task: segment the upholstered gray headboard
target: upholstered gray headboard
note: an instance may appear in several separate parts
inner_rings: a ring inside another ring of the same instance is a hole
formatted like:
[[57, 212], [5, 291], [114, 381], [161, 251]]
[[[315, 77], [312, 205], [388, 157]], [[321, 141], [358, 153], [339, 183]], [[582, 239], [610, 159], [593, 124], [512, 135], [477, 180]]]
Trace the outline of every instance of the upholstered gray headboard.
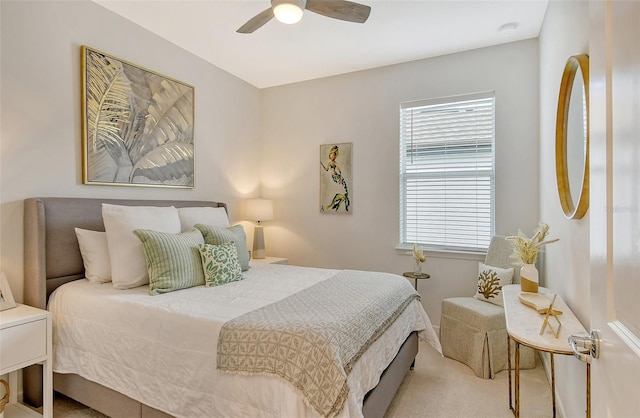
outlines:
[[48, 197], [26, 199], [24, 203], [24, 302], [29, 305], [45, 309], [50, 293], [63, 283], [84, 278], [84, 268], [74, 228], [76, 227], [104, 232], [102, 216], [102, 203], [106, 203], [131, 206], [220, 207], [226, 208], [226, 204], [218, 202], [204, 201], [150, 200], [104, 199], [67, 198]]
[[[68, 282], [84, 278], [84, 268], [74, 228], [76, 227], [104, 232], [102, 216], [102, 203], [133, 206], [218, 207], [227, 207], [224, 203], [205, 201], [99, 199], [71, 198], [47, 198], [27, 198], [24, 203], [24, 302], [29, 305], [45, 309], [49, 295], [59, 286]], [[42, 366], [34, 365], [23, 370], [23, 393], [25, 402], [37, 407], [42, 404]]]

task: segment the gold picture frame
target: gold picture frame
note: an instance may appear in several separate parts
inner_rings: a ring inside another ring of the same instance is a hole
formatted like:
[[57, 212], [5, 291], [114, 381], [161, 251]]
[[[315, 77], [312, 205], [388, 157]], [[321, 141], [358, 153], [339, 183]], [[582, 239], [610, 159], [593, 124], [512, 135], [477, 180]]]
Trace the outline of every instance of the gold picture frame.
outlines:
[[81, 49], [82, 77], [82, 140], [83, 158], [82, 175], [83, 184], [193, 188], [195, 171], [194, 124], [194, 87], [190, 85], [83, 45]]

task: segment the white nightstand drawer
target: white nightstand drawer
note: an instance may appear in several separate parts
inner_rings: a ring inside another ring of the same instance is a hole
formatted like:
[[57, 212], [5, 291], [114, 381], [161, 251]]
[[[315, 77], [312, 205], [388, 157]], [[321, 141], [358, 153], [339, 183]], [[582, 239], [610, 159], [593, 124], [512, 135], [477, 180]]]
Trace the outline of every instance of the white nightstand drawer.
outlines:
[[4, 369], [34, 360], [46, 356], [47, 352], [47, 323], [46, 318], [4, 328], [0, 330], [0, 342], [0, 369]]
[[[16, 418], [37, 417], [52, 418], [53, 384], [52, 361], [52, 344], [51, 337], [52, 331], [51, 314], [45, 310], [40, 309], [22, 304], [16, 304], [16, 308], [11, 308], [0, 312], [0, 375], [9, 374], [10, 395], [9, 402], [5, 408], [4, 414], [5, 418]], [[43, 365], [43, 406], [40, 413], [30, 409], [18, 402], [18, 374], [20, 369], [38, 363]]]

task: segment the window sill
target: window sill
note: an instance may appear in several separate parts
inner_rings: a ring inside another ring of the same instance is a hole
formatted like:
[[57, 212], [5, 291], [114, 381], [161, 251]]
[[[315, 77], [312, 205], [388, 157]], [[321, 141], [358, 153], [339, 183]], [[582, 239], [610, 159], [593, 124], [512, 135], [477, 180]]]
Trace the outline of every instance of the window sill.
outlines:
[[[457, 250], [433, 250], [423, 249], [424, 255], [428, 258], [458, 259], [462, 260], [483, 261], [486, 256], [486, 252], [477, 252]], [[395, 248], [397, 255], [403, 255], [412, 256], [412, 247], [404, 247], [398, 246]]]

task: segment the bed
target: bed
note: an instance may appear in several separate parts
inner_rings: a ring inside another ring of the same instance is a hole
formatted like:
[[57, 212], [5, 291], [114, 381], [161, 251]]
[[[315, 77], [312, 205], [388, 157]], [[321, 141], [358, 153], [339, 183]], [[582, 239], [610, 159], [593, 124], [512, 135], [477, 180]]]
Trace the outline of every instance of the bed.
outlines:
[[[208, 323], [209, 317], [223, 317], [218, 324], [227, 324], [258, 311], [233, 304], [241, 298], [251, 305], [277, 306], [273, 302], [282, 299], [291, 300], [293, 294], [302, 295], [346, 274], [356, 278], [368, 273], [274, 265], [254, 264], [244, 275], [246, 279], [210, 290], [203, 286], [175, 291], [171, 297], [149, 295], [148, 288], [143, 286], [123, 291], [87, 282], [74, 227], [103, 232], [102, 205], [227, 208], [224, 203], [199, 201], [97, 199], [71, 198], [34, 198], [25, 200], [24, 212], [25, 244], [25, 304], [47, 309], [51, 294], [54, 323], [54, 389], [59, 392], [110, 416], [126, 417], [219, 416], [323, 416], [301, 390], [280, 377], [262, 374], [248, 376], [245, 372], [227, 373], [215, 370], [216, 348], [221, 325]], [[439, 342], [418, 300], [414, 298], [384, 329], [350, 365], [344, 403], [326, 416], [357, 417], [382, 417], [415, 358], [420, 337], [439, 350]], [[24, 371], [24, 400], [37, 406], [42, 400], [40, 370], [35, 366]], [[148, 353], [118, 362], [100, 362], [103, 354], [98, 351], [107, 347], [110, 353], [116, 351], [140, 353], [142, 345]], [[152, 337], [138, 341], [138, 346], [126, 347], [116, 343], [122, 335], [132, 334], [143, 329]], [[82, 323], [93, 317], [99, 323], [68, 337], [75, 344], [73, 349], [62, 340], [66, 330], [82, 330]], [[113, 331], [101, 342], [83, 339], [99, 326]], [[160, 372], [154, 371], [149, 384], [140, 384], [154, 368], [154, 361], [163, 364]], [[122, 317], [121, 323], [101, 323], [106, 316], [110, 321]], [[167, 346], [183, 350], [176, 353], [165, 350]], [[153, 348], [146, 348], [147, 340], [155, 340]], [[91, 345], [99, 352], [86, 353]], [[177, 373], [173, 366], [188, 372]], [[272, 299], [264, 300], [266, 292]]]

